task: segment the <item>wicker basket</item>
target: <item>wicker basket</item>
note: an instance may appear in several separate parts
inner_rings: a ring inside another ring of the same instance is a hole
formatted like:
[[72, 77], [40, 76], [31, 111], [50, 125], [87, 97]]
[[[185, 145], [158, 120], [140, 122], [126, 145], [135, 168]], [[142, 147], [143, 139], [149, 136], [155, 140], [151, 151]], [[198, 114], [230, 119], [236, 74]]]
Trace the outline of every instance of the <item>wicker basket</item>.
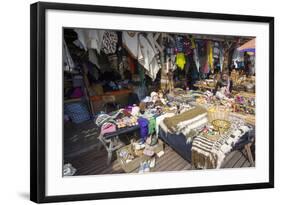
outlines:
[[209, 122], [213, 122], [213, 121], [218, 119], [223, 120], [227, 120], [228, 122], [229, 118], [229, 113], [230, 113], [229, 109], [225, 108], [226, 107], [217, 106], [215, 107], [210, 107], [208, 110], [208, 118]]
[[219, 133], [223, 133], [225, 132], [230, 128], [231, 124], [230, 122], [225, 120], [218, 119], [213, 121], [212, 120], [212, 125], [213, 125], [215, 130], [219, 131]]

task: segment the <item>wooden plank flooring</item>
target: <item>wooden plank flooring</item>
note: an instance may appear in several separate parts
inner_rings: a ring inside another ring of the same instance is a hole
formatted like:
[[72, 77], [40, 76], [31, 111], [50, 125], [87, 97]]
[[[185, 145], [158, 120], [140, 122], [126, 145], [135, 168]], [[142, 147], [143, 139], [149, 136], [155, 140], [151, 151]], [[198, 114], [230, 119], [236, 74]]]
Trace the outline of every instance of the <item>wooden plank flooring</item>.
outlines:
[[[71, 163], [77, 170], [76, 175], [90, 175], [105, 174], [124, 173], [124, 172], [116, 159], [113, 159], [112, 163], [109, 165], [106, 164], [107, 158], [107, 151], [103, 148], [100, 150], [96, 149], [72, 158], [65, 159], [65, 163]], [[179, 155], [170, 147], [166, 144], [164, 149], [165, 153], [162, 157], [158, 158], [156, 156], [156, 163], [155, 167], [150, 172], [169, 171], [175, 171], [188, 170], [192, 169], [191, 164], [185, 160]], [[222, 164], [221, 168], [232, 168], [249, 167], [251, 166], [247, 158], [244, 150], [240, 151], [233, 151], [227, 156]], [[133, 171], [137, 172], [138, 170]]]
[[[77, 170], [76, 175], [92, 175], [105, 174], [124, 173], [124, 172], [116, 159], [116, 155], [114, 153], [113, 158], [111, 165], [107, 165], [107, 152], [103, 147], [99, 151], [98, 146], [99, 141], [97, 138], [99, 131], [94, 122], [93, 121], [89, 121], [84, 123], [76, 125], [74, 124], [65, 124], [64, 129], [64, 163], [71, 163]], [[192, 169], [191, 164], [185, 160], [170, 147], [166, 144], [164, 147], [165, 154], [159, 158], [156, 157], [156, 163], [155, 167], [151, 170], [152, 172], [167, 171], [173, 171], [188, 170]], [[229, 154], [222, 163], [221, 168], [229, 168], [250, 167], [251, 165], [246, 156], [247, 156], [245, 150], [239, 151], [234, 151]], [[255, 160], [255, 146], [252, 146], [252, 152]], [[134, 172], [138, 172], [137, 168]]]

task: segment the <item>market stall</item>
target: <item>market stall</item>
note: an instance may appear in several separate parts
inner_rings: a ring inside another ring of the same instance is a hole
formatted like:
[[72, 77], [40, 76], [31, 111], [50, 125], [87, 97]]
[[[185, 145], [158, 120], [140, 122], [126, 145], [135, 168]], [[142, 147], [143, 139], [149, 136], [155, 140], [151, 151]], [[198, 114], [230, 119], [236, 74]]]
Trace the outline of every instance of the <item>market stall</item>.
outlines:
[[64, 34], [64, 74], [65, 123], [74, 123], [78, 124], [88, 120], [93, 120], [99, 129], [98, 140], [107, 153], [106, 163], [109, 167], [116, 158], [124, 172], [146, 172], [153, 171], [159, 160], [165, 153], [165, 146], [169, 146], [195, 169], [220, 168], [229, 154], [235, 150], [245, 149], [251, 166], [254, 166], [253, 146], [255, 142], [255, 74], [254, 67], [255, 55], [254, 50], [245, 50], [248, 45], [253, 46], [253, 37], [212, 36], [208, 35], [141, 32], [111, 31], [80, 29], [67, 29]]

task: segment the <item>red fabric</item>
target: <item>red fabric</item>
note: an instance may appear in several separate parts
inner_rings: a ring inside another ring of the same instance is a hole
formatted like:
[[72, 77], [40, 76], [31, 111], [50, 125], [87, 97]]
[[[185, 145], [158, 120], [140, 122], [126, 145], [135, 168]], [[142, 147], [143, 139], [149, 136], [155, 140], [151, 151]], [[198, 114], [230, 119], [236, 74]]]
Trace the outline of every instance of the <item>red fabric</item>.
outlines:
[[136, 64], [135, 59], [131, 58], [133, 57], [128, 56], [127, 61], [128, 61], [128, 65], [132, 74], [135, 74], [136, 68]]

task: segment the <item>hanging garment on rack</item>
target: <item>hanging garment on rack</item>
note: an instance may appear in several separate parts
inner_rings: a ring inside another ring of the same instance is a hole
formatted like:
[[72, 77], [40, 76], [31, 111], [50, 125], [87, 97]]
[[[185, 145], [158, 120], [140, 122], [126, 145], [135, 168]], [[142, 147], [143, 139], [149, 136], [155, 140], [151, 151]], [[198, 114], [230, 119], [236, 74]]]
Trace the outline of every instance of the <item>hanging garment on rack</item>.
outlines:
[[197, 71], [199, 72], [200, 65], [199, 61], [198, 52], [197, 48], [195, 47], [193, 51], [193, 59], [195, 63]]
[[184, 52], [184, 45], [183, 40], [184, 42], [183, 36], [179, 36], [179, 35], [175, 37], [176, 50], [175, 48], [177, 54], [179, 52]]
[[103, 34], [104, 36], [105, 31], [103, 30], [89, 30], [88, 37], [89, 35], [89, 44], [88, 48], [96, 49], [98, 53], [99, 55], [102, 48]]
[[103, 43], [103, 48], [102, 48], [105, 54], [112, 54], [116, 52], [116, 50], [118, 39], [116, 32], [108, 31], [106, 31], [103, 36], [102, 45]]
[[207, 40], [205, 40], [204, 43], [204, 50], [205, 50], [204, 54], [205, 54], [204, 58], [204, 62], [202, 68], [202, 72], [203, 76], [204, 76], [209, 73], [210, 69], [209, 68], [209, 57], [208, 53], [209, 55], [209, 51], [208, 47], [209, 49], [209, 44]]
[[80, 41], [83, 46], [85, 50], [88, 50], [89, 48], [96, 49], [99, 54], [102, 47], [102, 43], [104, 32], [103, 30], [98, 30], [90, 29], [92, 30], [82, 29], [75, 29], [73, 30], [77, 33], [79, 41]]
[[140, 33], [139, 38], [139, 45], [140, 51], [138, 56], [138, 60], [141, 65], [145, 68], [146, 72], [147, 75], [152, 78], [153, 82], [156, 78], [156, 76], [158, 72], [160, 69], [156, 56], [157, 54], [150, 44], [148, 40], [142, 35]]
[[207, 41], [205, 40], [197, 40], [196, 42], [198, 50], [198, 54], [200, 69], [199, 68], [200, 72], [201, 73], [207, 73], [209, 72], [207, 53]]
[[201, 72], [203, 74], [208, 74], [209, 73], [209, 69], [208, 60], [207, 58], [206, 60], [202, 67]]
[[176, 64], [182, 71], [186, 62], [186, 59], [184, 53], [177, 53], [176, 58]]
[[69, 50], [65, 41], [64, 39], [63, 41], [63, 49], [64, 47], [63, 52], [64, 63], [71, 69], [74, 69], [75, 68], [75, 64], [70, 54]]
[[208, 62], [209, 70], [213, 71], [212, 72], [214, 71], [213, 60], [213, 45], [211, 41], [208, 41], [207, 43], [208, 57]]
[[220, 71], [224, 70], [223, 69], [224, 55], [224, 49], [221, 43], [219, 48], [220, 50], [220, 55], [219, 59], [220, 65]]
[[158, 33], [154, 35], [152, 34], [154, 33], [148, 33], [146, 39], [147, 37], [147, 39], [154, 51], [156, 60], [157, 60], [158, 65], [159, 63], [159, 68], [161, 68], [162, 67], [160, 59], [160, 54], [163, 50], [163, 49], [158, 43], [156, 39], [158, 38], [159, 34], [160, 33]]
[[243, 52], [240, 52], [237, 47], [236, 47], [233, 52], [232, 59], [233, 64], [234, 62], [235, 68], [238, 68], [239, 66], [239, 62], [240, 62], [244, 61], [244, 57]]
[[138, 32], [129, 32], [125, 31], [123, 32], [122, 33], [122, 39], [123, 45], [127, 48], [128, 52], [132, 55], [133, 58], [138, 59], [139, 45], [139, 41], [138, 34], [139, 36]]
[[196, 46], [195, 39], [191, 36], [193, 35], [190, 35], [191, 46], [193, 50], [194, 48], [195, 50]]
[[219, 42], [214, 42], [213, 53], [213, 58], [214, 58], [218, 59], [220, 55]]
[[85, 50], [89, 49], [88, 48], [87, 43], [87, 38], [86, 31], [82, 29], [75, 29], [73, 30], [77, 33], [78, 39], [82, 45], [82, 46], [84, 49]]
[[130, 56], [127, 57], [128, 67], [129, 69], [132, 74], [135, 74], [136, 72], [136, 60], [134, 59]]
[[192, 43], [190, 39], [185, 36], [184, 35], [183, 42], [183, 47], [185, 55], [191, 55], [193, 51], [192, 50]]

